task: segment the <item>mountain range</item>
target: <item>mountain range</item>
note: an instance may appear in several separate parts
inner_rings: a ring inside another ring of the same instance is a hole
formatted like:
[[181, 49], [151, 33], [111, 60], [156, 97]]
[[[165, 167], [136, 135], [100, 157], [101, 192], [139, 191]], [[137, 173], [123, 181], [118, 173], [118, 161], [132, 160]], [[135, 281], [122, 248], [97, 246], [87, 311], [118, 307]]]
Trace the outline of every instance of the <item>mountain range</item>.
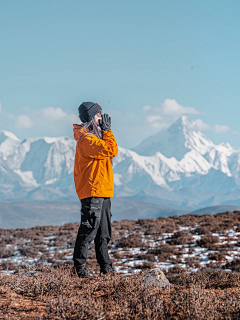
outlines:
[[[119, 146], [119, 152], [113, 163], [115, 186], [115, 199], [140, 200], [178, 210], [185, 210], [192, 211], [204, 207], [210, 206], [229, 205], [240, 206], [240, 149], [236, 149], [227, 143], [215, 144], [204, 135], [197, 127], [195, 122], [189, 120], [186, 116], [182, 116], [168, 128], [146, 139], [136, 147], [131, 150]], [[76, 143], [74, 139], [65, 136], [54, 138], [47, 137], [39, 138], [30, 138], [21, 140], [10, 132], [4, 130], [0, 132], [0, 201], [76, 201], [77, 197], [75, 192], [73, 176], [75, 149]]]

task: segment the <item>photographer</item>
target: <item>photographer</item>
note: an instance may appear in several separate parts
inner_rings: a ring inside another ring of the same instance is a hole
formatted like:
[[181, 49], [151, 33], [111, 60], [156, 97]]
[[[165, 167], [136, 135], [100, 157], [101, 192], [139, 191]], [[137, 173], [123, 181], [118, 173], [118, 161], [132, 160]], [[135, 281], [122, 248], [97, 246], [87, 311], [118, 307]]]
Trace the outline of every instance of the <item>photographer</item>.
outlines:
[[96, 103], [88, 102], [84, 102], [78, 108], [81, 125], [74, 125], [74, 137], [77, 142], [76, 148], [74, 172], [74, 178], [76, 191], [81, 202], [81, 221], [76, 240], [73, 257], [75, 269], [80, 278], [88, 278], [89, 276], [86, 267], [86, 263], [89, 243], [94, 240], [97, 261], [100, 266], [100, 274], [115, 273], [109, 258], [107, 246], [111, 238], [111, 203], [110, 199], [114, 194], [114, 185], [112, 165], [112, 158], [116, 157], [118, 150], [118, 146], [111, 130], [111, 118], [106, 114], [101, 114], [102, 107]]

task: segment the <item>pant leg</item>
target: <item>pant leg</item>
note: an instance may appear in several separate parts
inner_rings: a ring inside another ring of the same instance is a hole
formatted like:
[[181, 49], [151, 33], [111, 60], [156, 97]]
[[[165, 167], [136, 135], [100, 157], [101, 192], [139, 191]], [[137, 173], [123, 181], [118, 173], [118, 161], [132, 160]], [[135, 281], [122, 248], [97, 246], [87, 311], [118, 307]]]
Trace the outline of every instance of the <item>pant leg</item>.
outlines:
[[83, 199], [81, 201], [82, 208], [81, 206], [81, 221], [76, 240], [74, 250], [73, 259], [75, 267], [80, 267], [86, 264], [88, 249], [90, 242], [94, 240], [97, 234], [101, 219], [102, 208], [104, 199], [102, 198], [93, 197], [89, 198]]
[[103, 267], [110, 264], [110, 260], [108, 252], [108, 244], [111, 238], [111, 202], [110, 198], [104, 198], [100, 223], [95, 240], [95, 247], [97, 262], [99, 263], [100, 267]]

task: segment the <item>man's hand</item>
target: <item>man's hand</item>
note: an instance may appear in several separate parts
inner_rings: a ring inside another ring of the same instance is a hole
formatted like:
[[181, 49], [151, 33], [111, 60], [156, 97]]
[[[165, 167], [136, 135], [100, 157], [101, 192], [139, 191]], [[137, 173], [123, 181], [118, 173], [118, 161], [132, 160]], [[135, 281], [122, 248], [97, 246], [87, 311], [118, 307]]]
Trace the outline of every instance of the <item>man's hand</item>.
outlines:
[[101, 129], [102, 130], [106, 131], [110, 130], [111, 126], [111, 116], [110, 118], [108, 114], [103, 114], [102, 117], [103, 118], [99, 120], [99, 125]]

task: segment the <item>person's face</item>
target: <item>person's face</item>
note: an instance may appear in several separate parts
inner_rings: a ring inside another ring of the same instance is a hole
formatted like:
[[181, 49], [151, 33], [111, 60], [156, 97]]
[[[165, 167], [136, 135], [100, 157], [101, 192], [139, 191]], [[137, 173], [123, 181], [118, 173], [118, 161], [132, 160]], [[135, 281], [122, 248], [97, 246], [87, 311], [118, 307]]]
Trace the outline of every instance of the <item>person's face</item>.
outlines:
[[100, 111], [99, 113], [97, 113], [94, 117], [95, 122], [98, 127], [99, 125], [99, 120], [102, 119], [102, 116]]

